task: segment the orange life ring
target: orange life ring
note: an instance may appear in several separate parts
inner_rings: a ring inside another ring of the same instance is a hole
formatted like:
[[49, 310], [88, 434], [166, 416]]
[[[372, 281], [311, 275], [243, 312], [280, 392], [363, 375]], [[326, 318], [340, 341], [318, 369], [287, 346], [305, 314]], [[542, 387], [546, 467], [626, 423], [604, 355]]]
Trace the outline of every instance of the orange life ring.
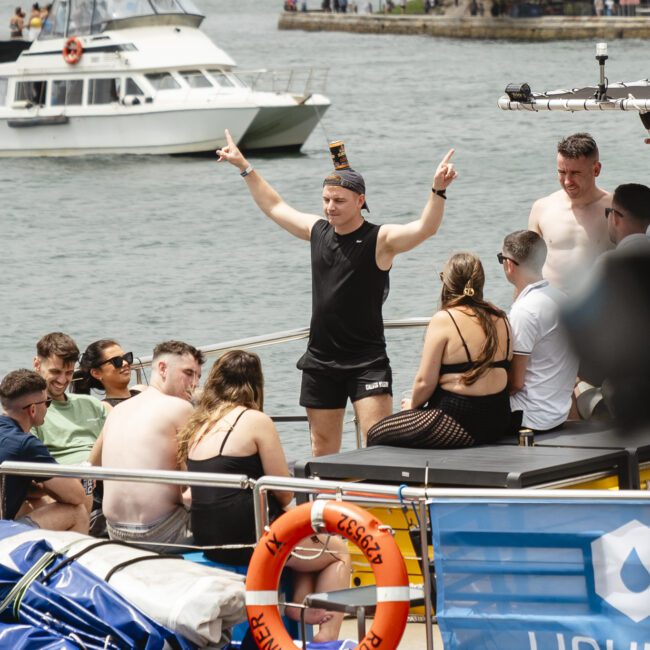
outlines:
[[293, 548], [303, 539], [316, 533], [328, 532], [345, 537], [360, 548], [372, 567], [377, 587], [377, 609], [372, 625], [355, 650], [391, 650], [397, 647], [405, 629], [409, 608], [409, 596], [408, 575], [402, 555], [390, 532], [382, 527], [381, 521], [356, 505], [334, 501], [318, 500], [314, 502], [300, 505], [279, 517], [262, 536], [253, 553], [246, 577], [246, 608], [251, 631], [258, 647], [295, 650], [296, 646], [284, 627], [278, 609], [278, 588], [281, 572]]
[[68, 38], [65, 43], [62, 52], [64, 60], [69, 64], [73, 65], [79, 62], [83, 53], [83, 48], [81, 40], [77, 37], [73, 36]]

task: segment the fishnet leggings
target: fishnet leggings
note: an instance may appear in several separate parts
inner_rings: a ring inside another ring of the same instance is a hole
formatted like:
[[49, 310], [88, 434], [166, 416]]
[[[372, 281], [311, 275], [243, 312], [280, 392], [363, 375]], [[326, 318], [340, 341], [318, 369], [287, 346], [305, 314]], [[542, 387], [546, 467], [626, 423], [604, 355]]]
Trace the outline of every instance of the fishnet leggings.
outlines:
[[439, 409], [410, 409], [390, 415], [373, 425], [368, 432], [367, 446], [382, 445], [427, 449], [438, 448], [456, 448], [473, 446], [476, 442], [455, 419]]

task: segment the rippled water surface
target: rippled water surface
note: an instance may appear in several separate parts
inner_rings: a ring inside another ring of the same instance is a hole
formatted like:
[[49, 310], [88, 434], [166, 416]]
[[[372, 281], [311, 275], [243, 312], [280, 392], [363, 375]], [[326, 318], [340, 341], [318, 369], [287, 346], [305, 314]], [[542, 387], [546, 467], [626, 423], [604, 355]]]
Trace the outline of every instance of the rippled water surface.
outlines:
[[[528, 81], [535, 91], [597, 82], [594, 42], [518, 43], [449, 40], [420, 37], [279, 31], [276, 26], [280, 2], [253, 0], [197, 0], [207, 16], [203, 29], [243, 67], [309, 65], [330, 67], [328, 90], [333, 105], [300, 154], [252, 156], [251, 161], [292, 204], [304, 211], [320, 211], [320, 181], [330, 168], [327, 140], [344, 139], [351, 163], [365, 174], [372, 222], [404, 222], [418, 215], [427, 198], [435, 165], [448, 148], [455, 147], [459, 179], [450, 190], [443, 227], [435, 238], [396, 260], [391, 276], [391, 294], [384, 308], [387, 319], [431, 315], [439, 295], [438, 271], [451, 252], [467, 248], [482, 256], [488, 278], [485, 295], [506, 309], [512, 293], [495, 258], [504, 234], [525, 226], [532, 201], [555, 189], [555, 141], [578, 130], [589, 130], [599, 142], [603, 164], [601, 185], [608, 190], [623, 182], [649, 182], [650, 147], [642, 145], [645, 132], [636, 114], [553, 113], [525, 114], [500, 112], [495, 103], [509, 81]], [[237, 172], [210, 159], [167, 157], [96, 157], [75, 159], [0, 159], [2, 282], [0, 294], [0, 373], [31, 364], [36, 339], [50, 330], [69, 332], [82, 348], [95, 339], [112, 336], [137, 354], [149, 354], [155, 343], [172, 337], [203, 345], [308, 325], [310, 312], [309, 246], [270, 224], [253, 205]], [[276, 414], [300, 414], [297, 399], [300, 373], [294, 368], [305, 342], [261, 350], [267, 377], [267, 411]], [[630, 40], [611, 42], [607, 76], [613, 81], [646, 78], [650, 71], [650, 57], [646, 42]], [[387, 334], [397, 393], [409, 387], [418, 359], [422, 331]], [[305, 429], [286, 427], [281, 433], [291, 456], [304, 455], [309, 447]], [[15, 1], [0, 0], [0, 19], [7, 24]]]

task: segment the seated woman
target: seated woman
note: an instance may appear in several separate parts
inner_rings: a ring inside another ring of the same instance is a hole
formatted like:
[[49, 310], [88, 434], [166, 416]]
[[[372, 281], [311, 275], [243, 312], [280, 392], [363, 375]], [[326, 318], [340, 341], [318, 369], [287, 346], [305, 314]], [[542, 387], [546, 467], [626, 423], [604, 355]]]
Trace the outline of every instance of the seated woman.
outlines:
[[[133, 352], [125, 353], [120, 345], [112, 339], [103, 339], [91, 343], [82, 355], [79, 364], [79, 369], [75, 371], [71, 385], [71, 392], [81, 394], [90, 394], [91, 388], [105, 392], [103, 402], [111, 408], [140, 392], [136, 387], [129, 389]], [[103, 485], [100, 480], [94, 484], [92, 509], [90, 516], [90, 534], [96, 537], [107, 537], [105, 518], [102, 511]], [[93, 446], [87, 462], [94, 466], [100, 466], [103, 443], [103, 431]]]
[[403, 405], [410, 409], [388, 416], [376, 424], [368, 431], [368, 445], [387, 445], [418, 448], [437, 448], [466, 447], [494, 441], [511, 432], [511, 414], [507, 384], [507, 373], [512, 355], [509, 324], [505, 313], [483, 299], [484, 271], [479, 258], [470, 253], [457, 253], [450, 258], [440, 276], [442, 282], [441, 309], [432, 317], [426, 333], [420, 365], [414, 380], [411, 403]]
[[82, 355], [79, 364], [79, 368], [75, 373], [71, 387], [73, 393], [90, 394], [91, 388], [106, 392], [103, 402], [112, 407], [138, 393], [137, 389], [128, 389], [131, 378], [131, 365], [133, 361], [133, 352], [124, 353], [123, 349], [116, 341], [109, 339], [103, 339], [91, 343]]
[[[179, 462], [186, 462], [189, 471], [243, 474], [255, 479], [264, 475], [289, 476], [285, 455], [276, 429], [270, 417], [263, 413], [263, 377], [259, 356], [245, 351], [235, 350], [226, 353], [215, 362], [204, 385], [202, 395], [196, 411], [179, 435]], [[194, 486], [192, 490], [191, 525], [196, 543], [205, 546], [236, 544], [252, 544], [256, 542], [253, 496], [250, 490]], [[315, 536], [300, 543], [301, 548], [316, 552], [313, 560], [291, 556], [287, 563], [296, 573], [294, 601], [299, 603], [308, 593], [348, 588], [350, 580], [350, 560], [345, 543], [338, 537]], [[308, 611], [305, 620], [311, 624], [321, 625], [314, 641], [330, 641], [338, 638], [342, 615], [314, 609]], [[252, 548], [206, 550], [206, 556], [218, 562], [230, 564], [247, 564], [252, 556]], [[291, 492], [277, 491], [269, 495], [270, 519], [278, 518], [292, 499]], [[287, 615], [298, 621], [300, 612], [295, 608], [287, 608]]]

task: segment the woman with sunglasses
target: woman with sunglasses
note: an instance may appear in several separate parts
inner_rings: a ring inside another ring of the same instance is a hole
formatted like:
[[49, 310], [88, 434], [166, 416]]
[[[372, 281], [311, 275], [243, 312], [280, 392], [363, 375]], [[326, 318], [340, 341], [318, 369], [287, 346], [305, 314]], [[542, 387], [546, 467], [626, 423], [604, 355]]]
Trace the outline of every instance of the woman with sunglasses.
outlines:
[[507, 385], [509, 368], [512, 355], [510, 329], [505, 312], [483, 299], [484, 269], [478, 257], [470, 253], [457, 253], [450, 258], [440, 276], [442, 284], [440, 311], [434, 314], [427, 329], [419, 368], [414, 379], [411, 403], [402, 405], [408, 409], [384, 418], [368, 431], [368, 445], [388, 445], [418, 448], [439, 448], [466, 447], [491, 442], [510, 433], [513, 428]]
[[133, 352], [125, 353], [122, 348], [116, 341], [109, 339], [103, 339], [91, 343], [82, 355], [79, 364], [79, 368], [74, 375], [71, 389], [73, 393], [89, 394], [92, 388], [106, 393], [103, 402], [112, 407], [140, 392], [129, 388], [131, 377], [131, 365], [133, 361]]
[[[197, 409], [179, 434], [178, 460], [181, 465], [186, 463], [189, 471], [243, 474], [255, 479], [264, 475], [289, 476], [289, 471], [278, 433], [270, 417], [263, 413], [263, 376], [259, 356], [242, 350], [233, 350], [226, 353], [215, 362], [205, 383]], [[256, 539], [253, 495], [250, 490], [192, 486], [191, 524], [196, 544], [205, 546], [239, 545], [241, 548], [219, 549], [206, 549], [205, 555], [212, 560], [226, 564], [248, 565]], [[293, 602], [301, 602], [308, 593], [348, 588], [350, 579], [350, 559], [344, 541], [338, 537], [313, 536], [299, 544], [312, 559], [292, 555], [286, 564], [296, 572]], [[321, 626], [313, 641], [331, 641], [337, 639], [343, 615], [327, 612], [321, 609], [308, 609], [305, 619], [308, 623]], [[291, 492], [275, 491], [269, 494], [269, 512], [271, 520], [279, 517], [292, 499]], [[285, 613], [296, 621], [300, 618], [299, 609], [288, 607]]]

